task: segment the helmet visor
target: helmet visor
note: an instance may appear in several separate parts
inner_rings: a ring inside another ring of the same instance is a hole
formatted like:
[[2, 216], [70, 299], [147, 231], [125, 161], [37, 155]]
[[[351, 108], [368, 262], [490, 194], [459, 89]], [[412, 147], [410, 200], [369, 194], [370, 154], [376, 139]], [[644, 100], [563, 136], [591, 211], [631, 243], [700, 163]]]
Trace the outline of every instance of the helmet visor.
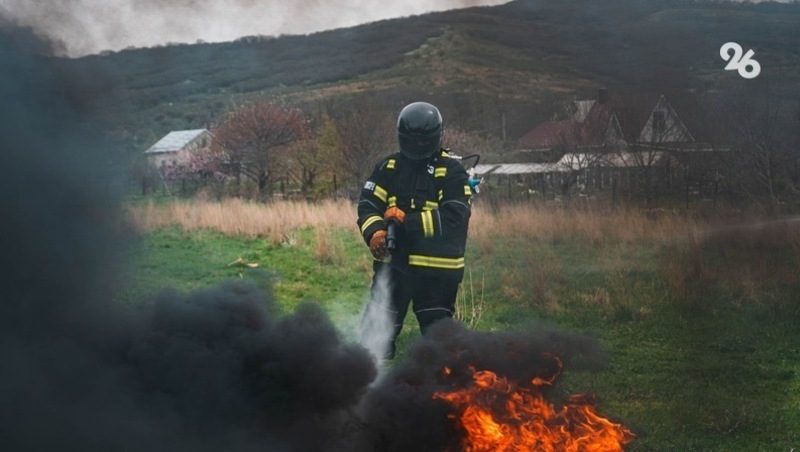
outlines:
[[440, 143], [441, 133], [439, 131], [423, 135], [409, 134], [402, 133], [398, 134], [401, 153], [409, 158], [417, 160], [427, 158], [433, 155], [440, 150]]

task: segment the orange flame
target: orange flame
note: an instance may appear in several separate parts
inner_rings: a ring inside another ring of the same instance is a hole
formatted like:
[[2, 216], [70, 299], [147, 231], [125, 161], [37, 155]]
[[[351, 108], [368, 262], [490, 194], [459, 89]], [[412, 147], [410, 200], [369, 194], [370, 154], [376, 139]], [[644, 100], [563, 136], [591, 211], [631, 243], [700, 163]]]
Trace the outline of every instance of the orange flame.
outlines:
[[[593, 397], [585, 395], [572, 395], [559, 411], [541, 394], [541, 387], [552, 385], [560, 373], [562, 365], [560, 359], [550, 356], [556, 361], [557, 371], [550, 377], [536, 377], [531, 380], [531, 387], [522, 387], [488, 370], [477, 371], [472, 367], [472, 384], [468, 387], [450, 392], [436, 392], [433, 398], [446, 401], [457, 409], [460, 425], [466, 432], [462, 449], [467, 452], [512, 451], [589, 451], [593, 452], [622, 451], [622, 446], [631, 442], [635, 436], [630, 430], [599, 415], [595, 409]], [[445, 368], [442, 375], [447, 378], [453, 373], [453, 369]]]

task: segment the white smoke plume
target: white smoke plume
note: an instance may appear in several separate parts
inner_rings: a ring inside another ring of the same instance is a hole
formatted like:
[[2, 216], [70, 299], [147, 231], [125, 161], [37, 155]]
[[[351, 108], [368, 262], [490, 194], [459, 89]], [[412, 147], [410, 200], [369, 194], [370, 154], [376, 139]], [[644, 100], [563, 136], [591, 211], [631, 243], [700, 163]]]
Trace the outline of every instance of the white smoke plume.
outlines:
[[389, 267], [385, 266], [378, 272], [376, 283], [371, 295], [371, 300], [366, 306], [360, 326], [360, 344], [368, 350], [376, 364], [380, 364], [389, 351], [394, 329], [390, 302], [389, 273]]
[[181, 43], [230, 41], [243, 36], [259, 35], [302, 34], [354, 25], [384, 19], [466, 7], [501, 4], [508, 0], [412, 0], [401, 2], [383, 2], [372, 0], [307, 0], [297, 1], [261, 0], [67, 0], [53, 1], [3, 0], [0, 4], [0, 14], [22, 26], [31, 27], [42, 35], [62, 43], [62, 53], [71, 57], [130, 47], [148, 47], [172, 42]]

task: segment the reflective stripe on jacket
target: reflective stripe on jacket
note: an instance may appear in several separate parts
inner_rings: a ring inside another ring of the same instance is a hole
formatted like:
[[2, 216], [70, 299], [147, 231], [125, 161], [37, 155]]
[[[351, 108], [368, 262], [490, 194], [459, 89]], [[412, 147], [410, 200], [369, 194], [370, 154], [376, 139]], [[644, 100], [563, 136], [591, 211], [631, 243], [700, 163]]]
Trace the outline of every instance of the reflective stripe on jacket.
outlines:
[[380, 162], [362, 188], [358, 206], [358, 226], [367, 244], [375, 231], [387, 228], [382, 216], [388, 207], [397, 206], [406, 213], [404, 224], [397, 228], [397, 244], [391, 259], [392, 266], [413, 271], [449, 275], [460, 280], [463, 276], [465, 247], [471, 210], [470, 206], [472, 193], [468, 183], [467, 173], [458, 161], [449, 157], [448, 153], [444, 151], [428, 161], [413, 161], [397, 153]]

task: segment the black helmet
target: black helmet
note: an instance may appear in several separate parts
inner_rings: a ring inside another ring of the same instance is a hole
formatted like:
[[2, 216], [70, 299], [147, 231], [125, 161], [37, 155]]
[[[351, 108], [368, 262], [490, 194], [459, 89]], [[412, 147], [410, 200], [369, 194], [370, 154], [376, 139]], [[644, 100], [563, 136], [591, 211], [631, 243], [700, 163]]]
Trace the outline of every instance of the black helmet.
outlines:
[[421, 160], [431, 157], [440, 150], [443, 127], [442, 117], [437, 107], [425, 102], [416, 102], [405, 106], [399, 115], [397, 125], [398, 135], [401, 153], [410, 159]]

